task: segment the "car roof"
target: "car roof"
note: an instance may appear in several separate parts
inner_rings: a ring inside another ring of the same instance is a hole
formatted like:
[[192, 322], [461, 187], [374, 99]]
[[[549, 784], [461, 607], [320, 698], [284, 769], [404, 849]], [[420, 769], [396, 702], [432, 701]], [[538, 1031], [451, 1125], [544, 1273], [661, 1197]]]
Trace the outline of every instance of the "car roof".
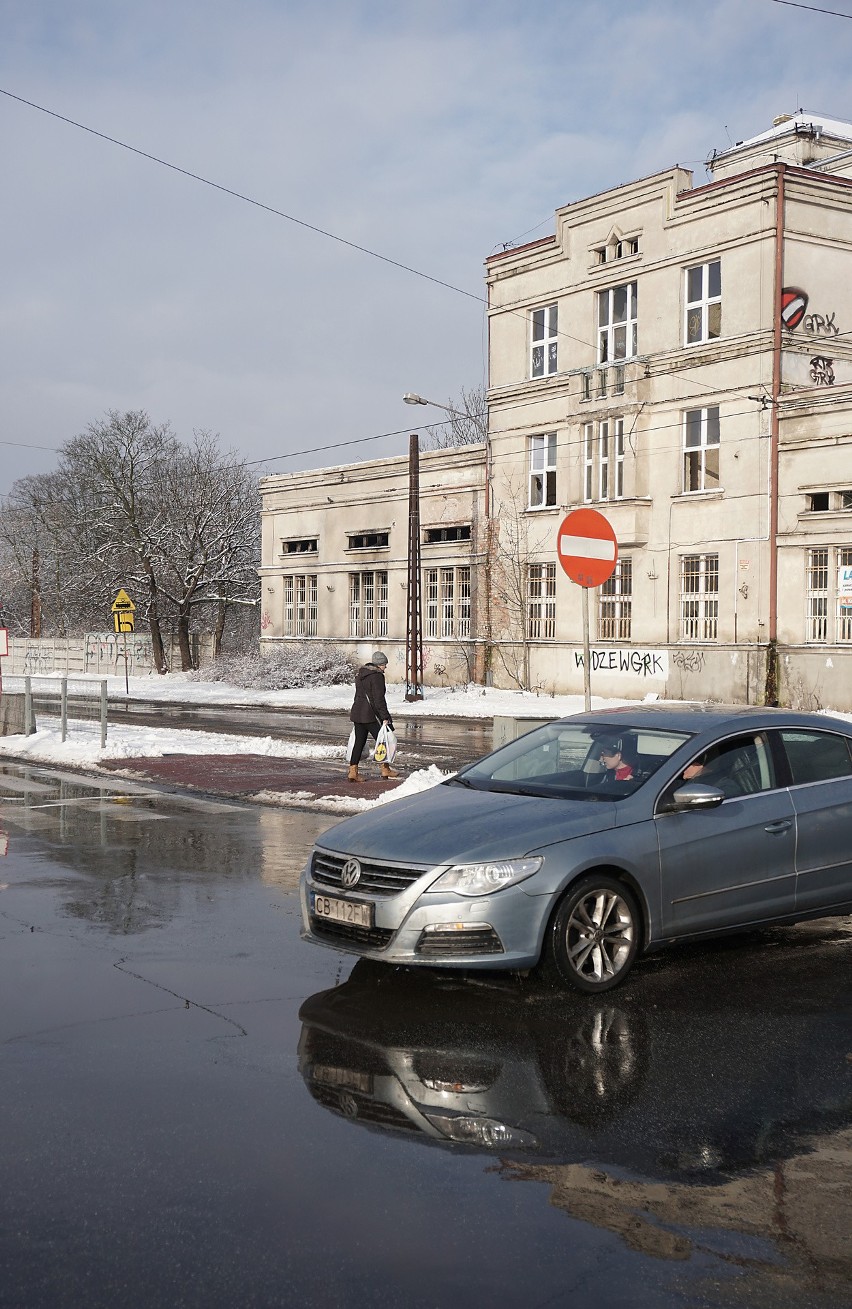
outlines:
[[570, 716], [570, 721], [579, 722], [584, 721], [595, 726], [610, 726], [619, 731], [635, 728], [681, 731], [693, 734], [716, 730], [728, 726], [733, 730], [791, 727], [840, 731], [852, 736], [852, 723], [826, 714], [804, 712], [772, 707], [729, 704], [667, 701], [620, 706]]

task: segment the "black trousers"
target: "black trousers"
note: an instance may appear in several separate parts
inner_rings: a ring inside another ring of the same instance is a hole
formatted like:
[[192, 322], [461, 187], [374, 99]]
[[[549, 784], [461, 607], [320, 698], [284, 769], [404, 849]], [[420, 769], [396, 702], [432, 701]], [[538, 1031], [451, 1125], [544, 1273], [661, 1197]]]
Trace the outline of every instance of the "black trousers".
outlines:
[[359, 763], [369, 735], [376, 739], [381, 726], [378, 720], [368, 723], [357, 723], [353, 724], [355, 732], [355, 742], [349, 762], [355, 765]]

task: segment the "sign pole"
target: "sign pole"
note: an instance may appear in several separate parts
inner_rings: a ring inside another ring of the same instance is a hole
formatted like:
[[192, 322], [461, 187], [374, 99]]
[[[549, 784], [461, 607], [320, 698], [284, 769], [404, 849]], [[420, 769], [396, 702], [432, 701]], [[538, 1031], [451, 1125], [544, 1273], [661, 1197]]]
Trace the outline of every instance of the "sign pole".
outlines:
[[583, 654], [584, 684], [584, 705], [586, 713], [591, 711], [590, 648], [589, 594], [589, 588], [582, 586], [582, 593]]
[[557, 535], [557, 556], [561, 566], [571, 581], [580, 586], [582, 591], [583, 672], [585, 712], [591, 711], [591, 671], [589, 603], [589, 590], [598, 588], [611, 577], [616, 568], [618, 557], [618, 546], [614, 530], [606, 518], [595, 510], [584, 508], [570, 512], [560, 525]]
[[126, 697], [129, 698], [129, 686], [128, 663], [127, 638], [127, 633], [126, 628], [123, 631], [124, 663], [125, 661], [125, 675]]

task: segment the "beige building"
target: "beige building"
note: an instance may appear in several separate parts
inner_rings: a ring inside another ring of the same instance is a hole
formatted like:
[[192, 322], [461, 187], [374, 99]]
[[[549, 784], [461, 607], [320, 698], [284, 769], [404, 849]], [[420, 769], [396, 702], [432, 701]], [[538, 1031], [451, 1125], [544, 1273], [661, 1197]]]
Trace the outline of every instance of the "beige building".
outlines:
[[[263, 479], [261, 646], [268, 649], [280, 641], [322, 638], [347, 649], [356, 659], [365, 659], [379, 645], [389, 656], [388, 679], [405, 680], [408, 594], [409, 458], [405, 456]], [[422, 452], [419, 459], [422, 639], [425, 681], [435, 684], [459, 684], [482, 678], [486, 618], [484, 610], [485, 468], [483, 445]]]
[[[567, 512], [582, 505], [602, 511], [616, 532], [620, 557], [613, 577], [591, 595], [592, 687], [598, 695], [664, 695], [852, 707], [852, 303], [852, 126], [801, 112], [708, 161], [709, 182], [698, 184], [679, 166], [558, 209], [554, 235], [488, 259], [489, 444], [425, 455], [422, 482], [425, 681], [434, 683], [473, 670], [504, 686], [523, 685], [555, 692], [582, 691], [581, 592], [557, 563], [557, 532]], [[266, 479], [264, 486], [265, 641], [315, 634], [353, 641], [361, 654], [374, 637], [393, 646], [404, 668], [407, 460], [401, 459]]]

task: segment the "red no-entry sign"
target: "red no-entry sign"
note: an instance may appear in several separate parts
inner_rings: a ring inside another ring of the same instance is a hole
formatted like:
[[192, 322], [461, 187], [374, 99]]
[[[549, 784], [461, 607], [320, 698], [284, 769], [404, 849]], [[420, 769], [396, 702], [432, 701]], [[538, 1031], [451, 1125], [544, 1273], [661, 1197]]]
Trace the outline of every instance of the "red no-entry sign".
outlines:
[[612, 575], [617, 562], [618, 550], [615, 532], [606, 518], [595, 509], [577, 509], [566, 516], [559, 529], [557, 540], [557, 552], [560, 564], [572, 581], [586, 588], [598, 587]]

